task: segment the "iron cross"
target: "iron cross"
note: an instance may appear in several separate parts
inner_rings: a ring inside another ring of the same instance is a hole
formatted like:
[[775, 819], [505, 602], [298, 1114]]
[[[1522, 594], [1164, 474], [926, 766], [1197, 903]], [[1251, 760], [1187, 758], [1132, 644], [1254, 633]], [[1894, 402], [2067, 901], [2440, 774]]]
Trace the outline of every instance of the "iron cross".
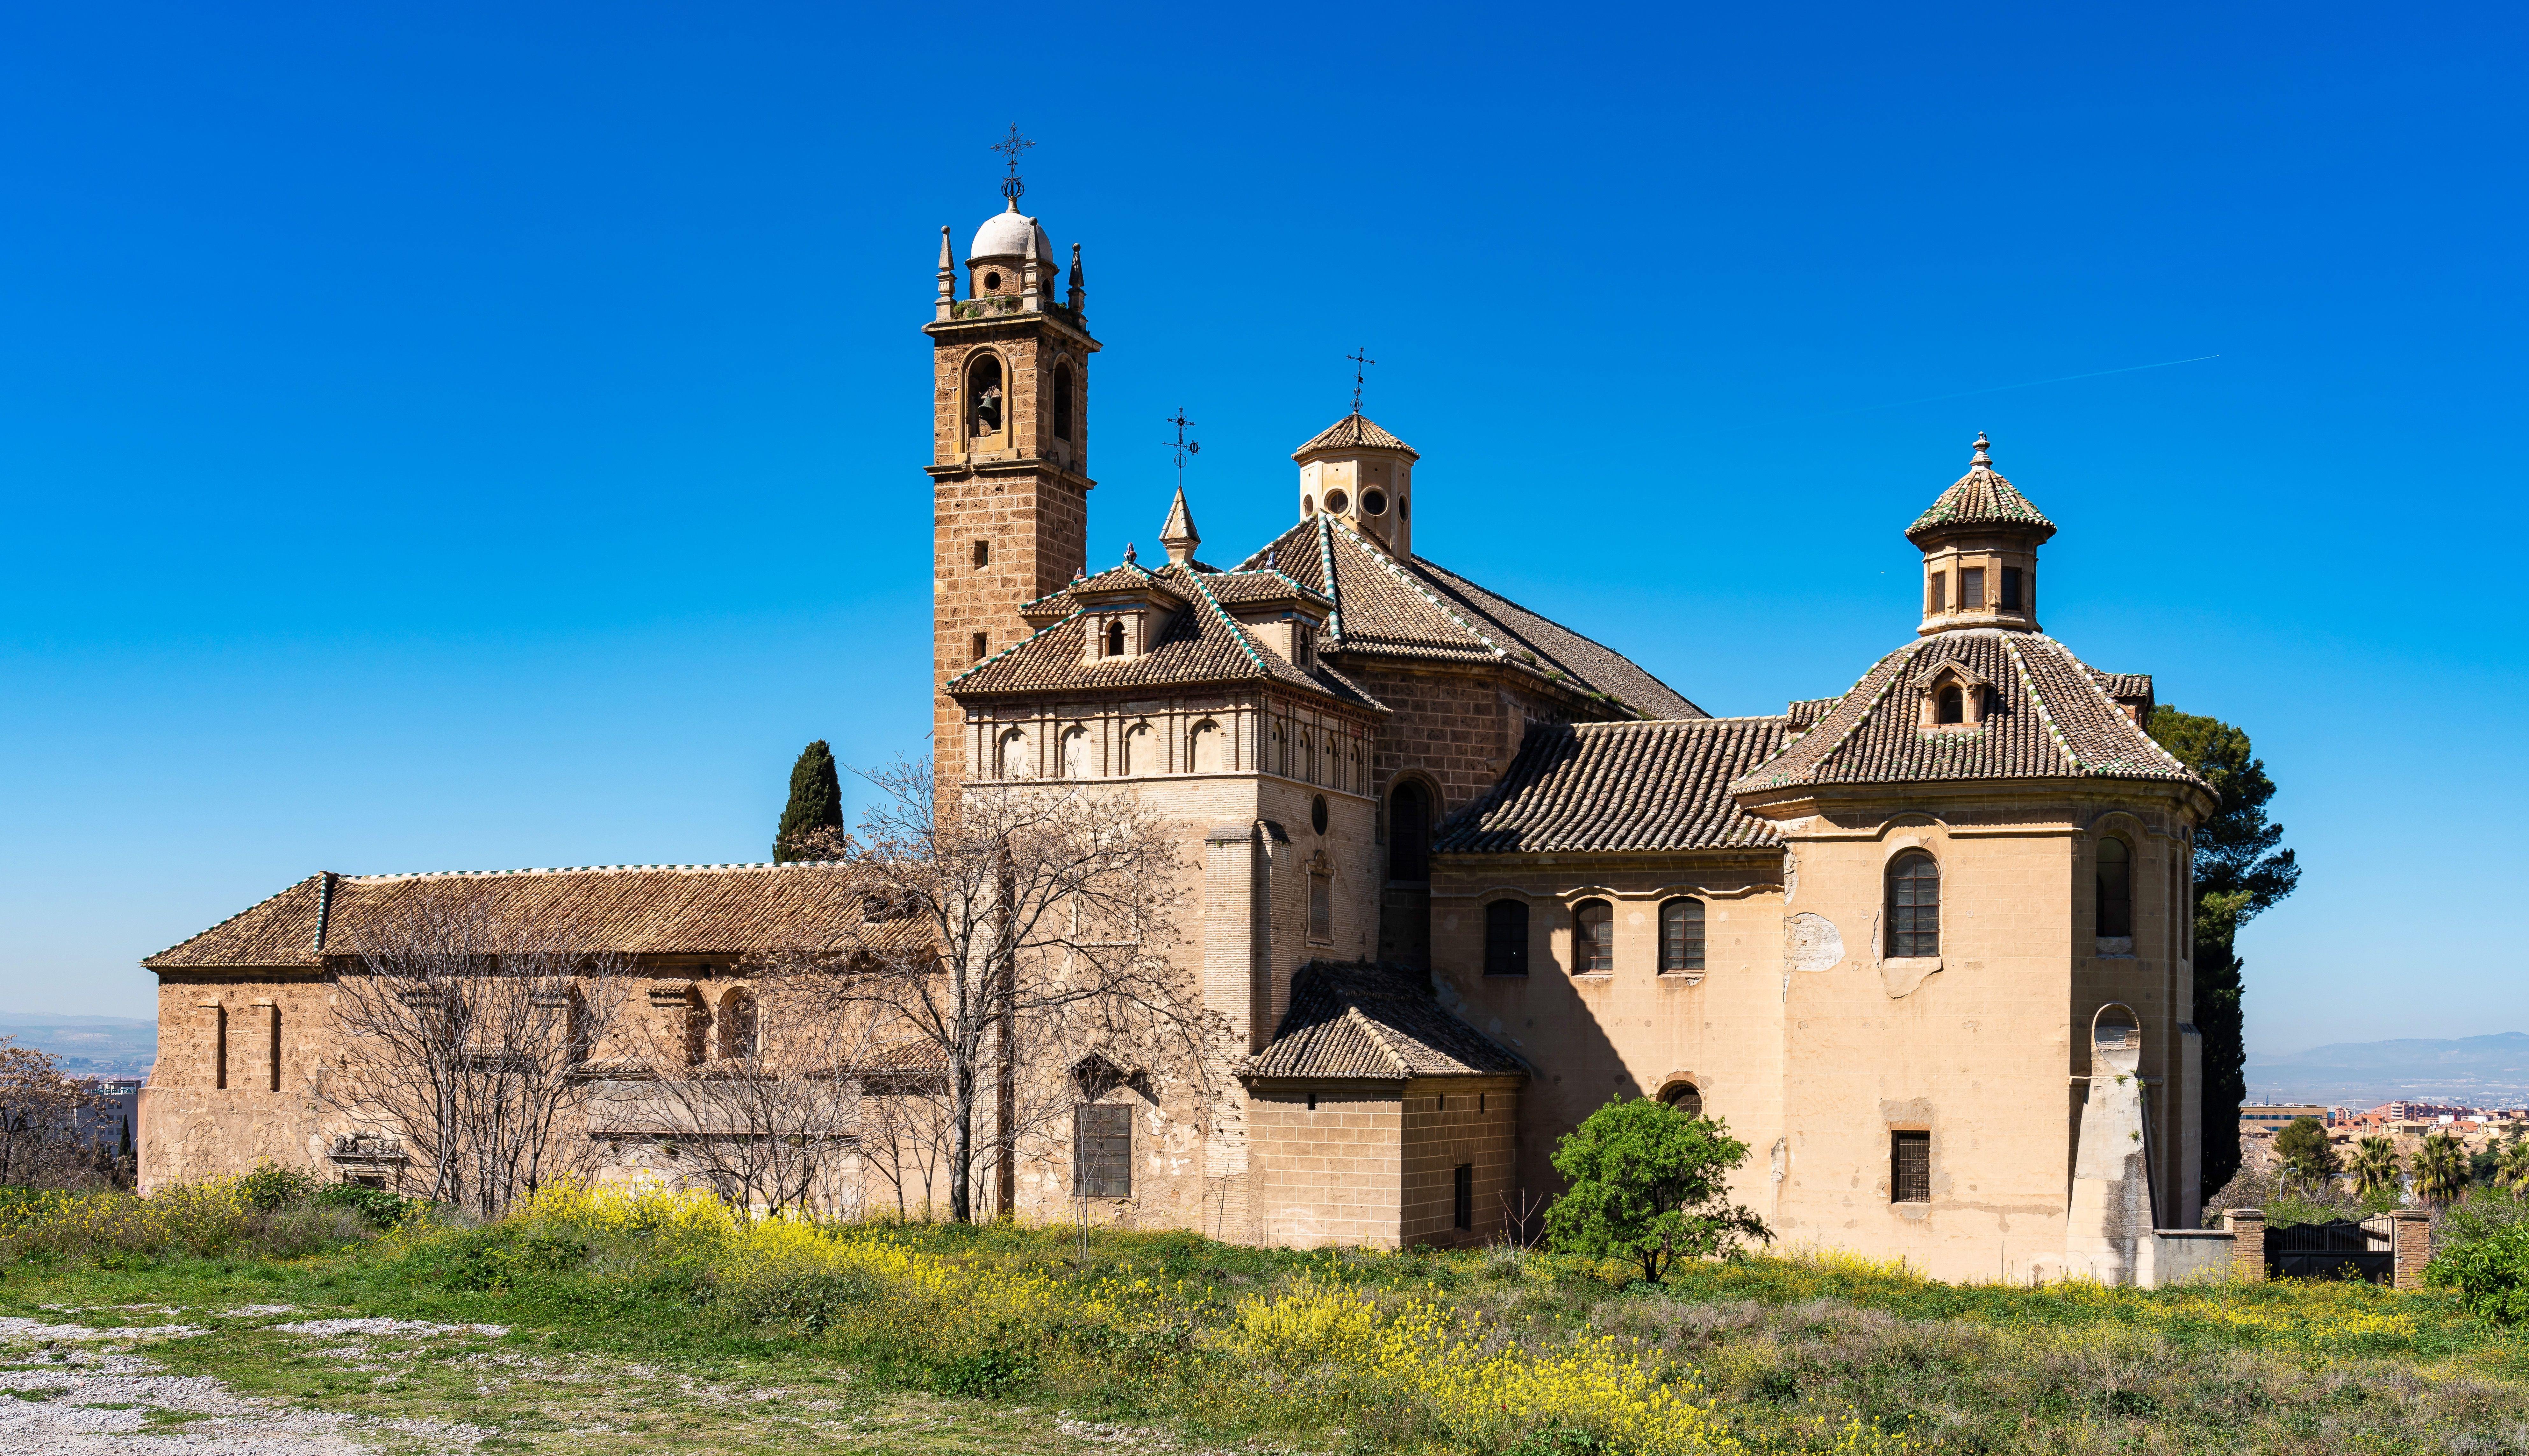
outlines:
[[1008, 174], [1000, 189], [1014, 210], [1025, 189], [1018, 172], [1021, 154], [1035, 144], [1032, 140], [1023, 137], [1014, 122], [1010, 127], [1006, 137], [993, 144], [991, 148], [1004, 156], [1008, 169]]
[[1199, 454], [1200, 448], [1199, 443], [1188, 439], [1186, 432], [1193, 422], [1185, 416], [1181, 405], [1174, 415], [1163, 421], [1176, 427], [1176, 439], [1171, 443], [1180, 491], [1182, 487], [1183, 470], [1188, 457]]
[[1356, 382], [1353, 405], [1353, 414], [1359, 414], [1365, 378], [1364, 370], [1367, 366], [1373, 365], [1378, 361], [1366, 357], [1366, 347], [1361, 347], [1353, 353], [1345, 357], [1356, 364]]

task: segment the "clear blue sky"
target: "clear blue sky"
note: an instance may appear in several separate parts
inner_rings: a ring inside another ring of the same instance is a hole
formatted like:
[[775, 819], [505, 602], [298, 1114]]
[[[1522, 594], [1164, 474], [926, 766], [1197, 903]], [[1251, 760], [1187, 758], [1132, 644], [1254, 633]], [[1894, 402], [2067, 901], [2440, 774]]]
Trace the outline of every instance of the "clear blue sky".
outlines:
[[2247, 936], [2251, 1047], [2529, 1028], [2517, 888], [2529, 867], [2518, 566], [2524, 378], [2522, 23], [2506, 8], [1809, 6], [1044, 10], [616, 5], [16, 6], [0, 25], [0, 476], [9, 506], [0, 587], [0, 1006], [148, 1015], [152, 982], [134, 962], [309, 873], [764, 858], [792, 757], [815, 736], [862, 764], [921, 750], [927, 725], [928, 318], [938, 226], [968, 234], [998, 202], [991, 141], [1013, 121], [1035, 138], [1026, 197], [1061, 249], [1084, 243], [1101, 356], [1093, 382], [1094, 559], [1153, 541], [1169, 488], [1163, 415], [1182, 404], [1206, 447], [1188, 478], [1211, 559], [1238, 557], [1292, 517], [1291, 448], [1346, 408], [1351, 348], [1374, 355], [1368, 410], [1420, 448], [1418, 548], [1627, 651], [1716, 714], [1839, 691], [1913, 625], [1915, 559], [1899, 532], [1991, 431], [1998, 464], [2063, 525], [2047, 556], [2046, 624], [2100, 668], [2156, 673], [2163, 700], [2252, 730], [2308, 878]]

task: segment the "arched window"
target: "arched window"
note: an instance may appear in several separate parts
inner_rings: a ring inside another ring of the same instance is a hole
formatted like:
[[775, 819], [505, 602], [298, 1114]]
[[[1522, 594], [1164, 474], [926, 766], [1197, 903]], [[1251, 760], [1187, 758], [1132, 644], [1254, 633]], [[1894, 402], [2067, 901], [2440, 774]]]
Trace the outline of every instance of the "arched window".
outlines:
[[1206, 720], [1195, 726], [1190, 735], [1189, 761], [1195, 773], [1219, 773], [1225, 768], [1224, 759], [1225, 734], [1215, 721]]
[[1076, 779], [1095, 776], [1094, 764], [1091, 754], [1091, 737], [1085, 727], [1074, 726], [1063, 733], [1061, 741], [1061, 772], [1063, 777]]
[[1419, 782], [1409, 782], [1398, 784], [1391, 795], [1389, 819], [1389, 880], [1407, 882], [1427, 882], [1429, 819], [1426, 791]]
[[1108, 620], [1104, 634], [1104, 657], [1115, 658], [1124, 655], [1126, 643], [1126, 625], [1120, 618]]
[[1702, 1112], [1702, 1099], [1698, 1088], [1694, 1083], [1681, 1081], [1662, 1088], [1658, 1099], [1662, 1104], [1675, 1107], [1690, 1116], [1700, 1116]]
[[1573, 955], [1573, 974], [1605, 974], [1613, 971], [1613, 907], [1605, 900], [1591, 899], [1580, 902], [1574, 909], [1575, 933]]
[[1944, 725], [1961, 724], [1964, 723], [1964, 695], [1962, 687], [1954, 683], [1941, 687], [1937, 698], [1936, 723]]
[[1012, 728], [1003, 733], [999, 739], [999, 777], [1006, 779], [1026, 779], [1035, 776], [1028, 732], [1023, 728]]
[[1070, 363], [1066, 360], [1058, 362], [1055, 369], [1052, 394], [1052, 433], [1054, 438], [1066, 441], [1073, 440], [1074, 389], [1073, 376]]
[[967, 430], [971, 440], [998, 435], [1002, 429], [1004, 413], [1004, 395], [1001, 363], [996, 355], [987, 351], [978, 355], [968, 373], [967, 396]]
[[1125, 735], [1121, 771], [1124, 775], [1145, 775], [1159, 772], [1159, 767], [1156, 760], [1153, 733], [1148, 724], [1136, 724]]
[[1318, 781], [1318, 756], [1316, 735], [1304, 728], [1299, 734], [1299, 742], [1301, 761], [1301, 777], [1303, 781], [1314, 783]]
[[1485, 905], [1484, 975], [1527, 975], [1529, 970], [1529, 907], [1523, 900], [1497, 899]]
[[1929, 957], [1938, 955], [1940, 888], [1938, 863], [1924, 850], [1907, 850], [1891, 862], [1887, 871], [1887, 893], [1888, 954], [1894, 957]]
[[1281, 725], [1277, 722], [1272, 726], [1270, 737], [1273, 772], [1285, 777], [1289, 776], [1290, 766], [1289, 742]]
[[1697, 899], [1681, 897], [1664, 902], [1660, 912], [1661, 939], [1659, 970], [1663, 973], [1704, 970], [1704, 905]]
[[2129, 938], [2132, 933], [2131, 906], [2131, 849], [2124, 839], [2112, 836], [2101, 838], [2098, 846], [2096, 865], [2096, 936], [2100, 938]]
[[755, 1057], [760, 1050], [757, 1002], [749, 992], [742, 988], [729, 990], [722, 999], [717, 1019], [718, 1054], [722, 1060], [741, 1060]]

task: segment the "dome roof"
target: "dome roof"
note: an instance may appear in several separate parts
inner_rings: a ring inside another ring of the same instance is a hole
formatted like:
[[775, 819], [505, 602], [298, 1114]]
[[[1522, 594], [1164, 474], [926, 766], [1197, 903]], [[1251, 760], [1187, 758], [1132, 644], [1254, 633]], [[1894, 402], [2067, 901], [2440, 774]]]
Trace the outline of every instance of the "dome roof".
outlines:
[[1024, 257], [1030, 229], [1034, 227], [1040, 261], [1050, 263], [1053, 257], [1052, 247], [1041, 227], [1035, 224], [1035, 220], [1019, 213], [1013, 207], [989, 219], [976, 233], [968, 254], [968, 262], [990, 257]]
[[1979, 527], [2016, 527], [2029, 530], [2032, 545], [2042, 544], [2056, 533], [2056, 526], [2018, 489], [1992, 469], [1987, 439], [1980, 432], [1969, 471], [1949, 487], [1907, 530], [1908, 537], [1919, 546], [1946, 529]]

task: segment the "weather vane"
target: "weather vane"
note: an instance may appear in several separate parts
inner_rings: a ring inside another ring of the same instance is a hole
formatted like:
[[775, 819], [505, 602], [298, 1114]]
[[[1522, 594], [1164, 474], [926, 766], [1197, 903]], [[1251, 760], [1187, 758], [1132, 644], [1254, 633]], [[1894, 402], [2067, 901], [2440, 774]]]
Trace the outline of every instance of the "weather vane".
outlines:
[[1176, 439], [1170, 443], [1174, 452], [1174, 459], [1178, 480], [1178, 489], [1182, 490], [1183, 472], [1188, 457], [1199, 454], [1200, 443], [1187, 439], [1186, 431], [1194, 422], [1185, 417], [1181, 405], [1174, 415], [1163, 421], [1176, 427]]
[[1008, 175], [1000, 187], [1013, 211], [1025, 189], [1019, 175], [1020, 155], [1036, 143], [1021, 135], [1017, 126], [1013, 122], [1006, 137], [993, 144], [991, 148], [1004, 156], [1008, 169]]
[[1352, 412], [1356, 415], [1360, 414], [1363, 387], [1365, 380], [1364, 370], [1366, 366], [1374, 365], [1377, 361], [1366, 357], [1366, 346], [1345, 357], [1356, 364], [1356, 382]]

